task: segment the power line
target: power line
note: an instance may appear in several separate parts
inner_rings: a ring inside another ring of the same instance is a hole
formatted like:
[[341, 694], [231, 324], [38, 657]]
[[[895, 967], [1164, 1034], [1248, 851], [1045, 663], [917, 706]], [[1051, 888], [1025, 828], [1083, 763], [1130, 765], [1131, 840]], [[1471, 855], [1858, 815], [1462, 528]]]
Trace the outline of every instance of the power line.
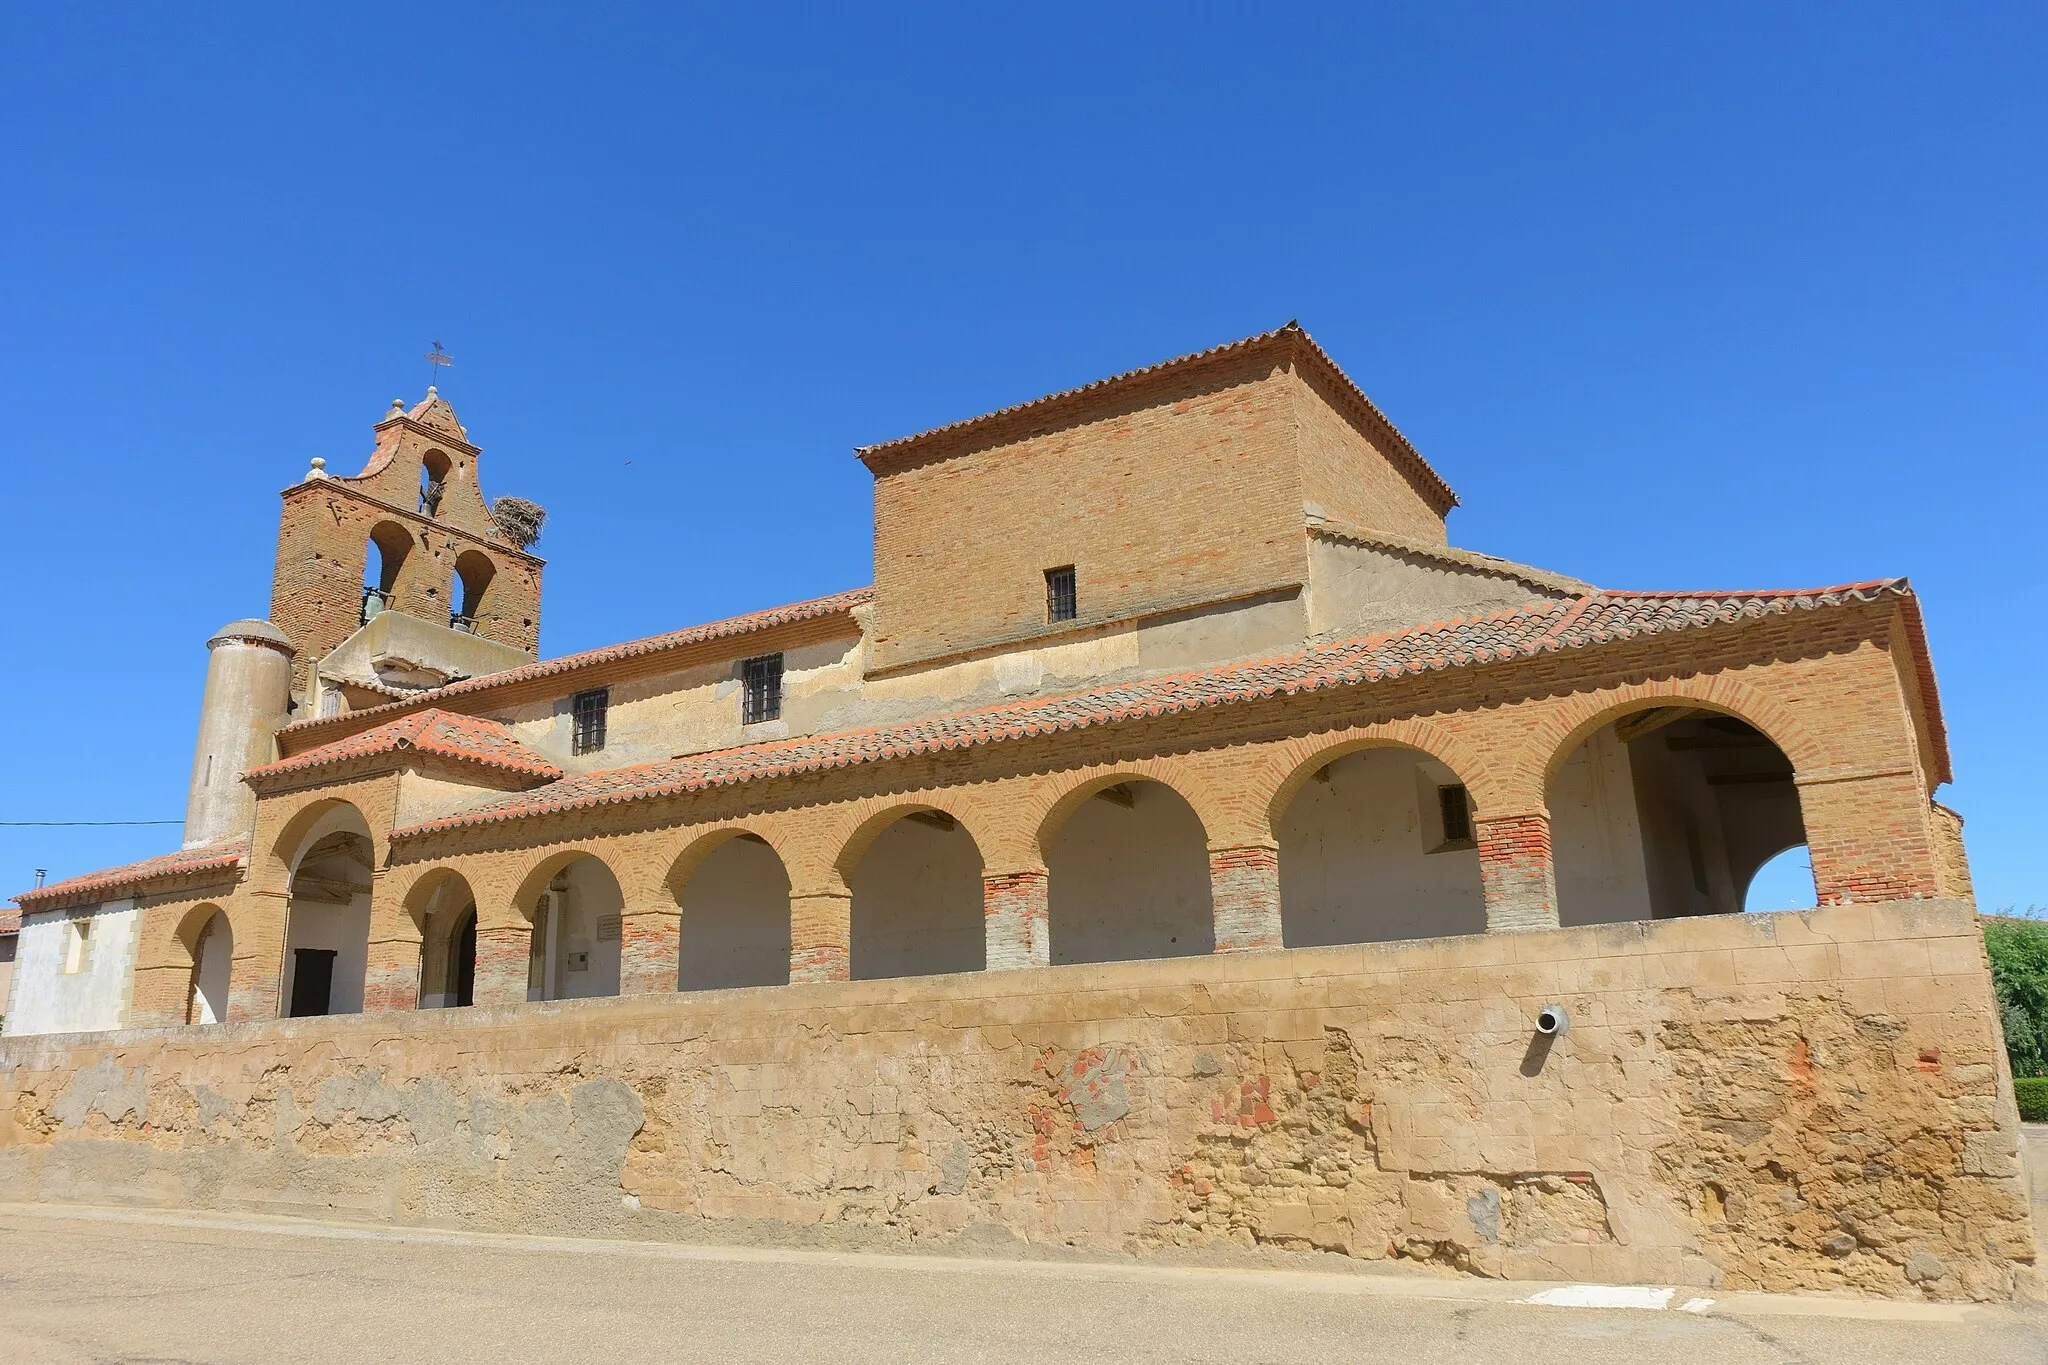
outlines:
[[148, 821], [0, 821], [0, 827], [101, 827], [124, 826], [154, 826], [182, 824], [183, 820], [152, 820]]

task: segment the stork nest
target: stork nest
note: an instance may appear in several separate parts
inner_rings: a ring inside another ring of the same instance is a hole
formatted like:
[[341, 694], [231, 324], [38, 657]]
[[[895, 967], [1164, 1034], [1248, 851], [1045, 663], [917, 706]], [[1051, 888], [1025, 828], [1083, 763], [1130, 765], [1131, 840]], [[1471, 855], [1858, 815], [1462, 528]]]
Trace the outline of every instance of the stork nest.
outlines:
[[501, 496], [492, 503], [490, 509], [493, 520], [500, 532], [521, 550], [527, 549], [540, 538], [546, 519], [545, 509], [535, 502], [517, 497]]

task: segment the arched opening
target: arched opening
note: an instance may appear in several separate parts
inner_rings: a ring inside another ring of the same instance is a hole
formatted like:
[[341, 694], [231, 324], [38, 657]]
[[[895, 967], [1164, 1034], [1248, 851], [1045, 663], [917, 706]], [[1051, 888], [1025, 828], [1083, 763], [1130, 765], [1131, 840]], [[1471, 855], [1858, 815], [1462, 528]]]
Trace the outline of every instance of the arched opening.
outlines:
[[1469, 798], [1457, 774], [1435, 758], [1409, 747], [1379, 746], [1352, 752], [1321, 766], [1298, 790], [1277, 824], [1283, 943], [1290, 948], [1482, 933], [1486, 926], [1482, 883]]
[[1047, 846], [1050, 961], [1065, 964], [1205, 955], [1214, 951], [1214, 928], [1205, 831], [1196, 813], [1178, 793], [1158, 781], [1136, 779], [1105, 786], [1080, 803]]
[[624, 899], [617, 880], [603, 862], [588, 854], [575, 856], [554, 874], [529, 908], [532, 916], [528, 985], [528, 1000], [556, 1000], [615, 996], [619, 991]]
[[742, 833], [725, 840], [707, 854], [690, 875], [679, 896], [680, 918], [678, 988], [685, 991], [788, 984], [791, 946], [790, 883], [783, 864], [770, 845], [754, 834]]
[[313, 824], [290, 878], [285, 949], [283, 996], [287, 1018], [353, 1013], [362, 1011], [370, 925], [373, 846], [367, 825], [353, 806], [338, 803]]
[[438, 450], [429, 450], [423, 457], [421, 475], [421, 487], [417, 511], [428, 517], [437, 517], [446, 488], [451, 469], [450, 457]]
[[853, 979], [879, 979], [983, 970], [986, 950], [981, 854], [973, 838], [954, 817], [939, 811], [917, 811], [895, 820], [868, 845], [848, 881], [851, 892], [850, 974]]
[[233, 950], [233, 935], [227, 916], [216, 907], [200, 929], [193, 947], [193, 964], [186, 1019], [189, 1024], [215, 1024], [227, 1021]]
[[458, 630], [473, 631], [476, 619], [483, 609], [486, 593], [495, 575], [495, 566], [489, 557], [479, 550], [465, 550], [455, 561], [455, 582], [451, 587], [451, 625]]
[[1775, 854], [1806, 840], [1792, 762], [1764, 733], [1738, 717], [1681, 704], [1638, 709], [1596, 729], [1558, 765], [1547, 792], [1560, 921], [1564, 926], [1739, 912], [1754, 873]]
[[464, 1007], [474, 1003], [477, 918], [474, 894], [465, 878], [453, 872], [442, 872], [423, 879], [408, 897], [408, 907], [423, 931], [419, 1009]]
[[366, 623], [394, 604], [400, 573], [412, 546], [411, 536], [402, 526], [389, 521], [378, 523], [371, 532], [366, 550], [362, 621]]
[[1802, 844], [1783, 850], [1765, 861], [1750, 878], [1743, 895], [1743, 910], [1748, 911], [1765, 911], [1815, 908], [1818, 900], [1809, 847]]

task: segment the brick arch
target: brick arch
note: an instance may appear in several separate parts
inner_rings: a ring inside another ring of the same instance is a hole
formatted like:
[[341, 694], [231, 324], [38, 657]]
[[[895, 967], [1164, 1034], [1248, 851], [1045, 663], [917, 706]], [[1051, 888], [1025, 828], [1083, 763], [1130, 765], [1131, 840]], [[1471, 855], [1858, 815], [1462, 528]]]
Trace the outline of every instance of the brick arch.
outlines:
[[529, 869], [516, 885], [510, 907], [519, 920], [528, 925], [532, 923], [533, 905], [555, 876], [568, 866], [586, 857], [597, 861], [620, 887], [622, 899], [629, 905], [630, 883], [607, 858], [592, 848], [578, 846], [558, 850], [547, 855]]
[[1476, 808], [1490, 802], [1497, 784], [1483, 756], [1445, 728], [1417, 717], [1296, 738], [1276, 747], [1251, 778], [1260, 788], [1268, 793], [1262, 807], [1269, 832], [1276, 832], [1301, 787], [1325, 766], [1348, 755], [1373, 748], [1407, 748], [1446, 764], [1471, 793]]
[[1206, 782], [1179, 764], [1150, 757], [1064, 775], [1067, 780], [1054, 793], [1040, 797], [1027, 808], [1023, 823], [1032, 833], [1032, 845], [1039, 868], [1043, 868], [1051, 844], [1074, 813], [1097, 792], [1127, 781], [1155, 781], [1169, 788], [1192, 808], [1207, 840], [1213, 840], [1217, 831], [1228, 827], [1230, 822]]
[[781, 847], [758, 822], [741, 819], [698, 830], [680, 850], [665, 860], [660, 886], [665, 896], [679, 906], [690, 882], [709, 856], [734, 839], [750, 835], [769, 847], [788, 876], [790, 864]]
[[[423, 870], [415, 876], [398, 899], [403, 912], [423, 935], [427, 926], [433, 901], [450, 882], [460, 882], [481, 911], [482, 902], [475, 885], [461, 870], [447, 865], [436, 865]], [[445, 910], [451, 907], [445, 904], [439, 908]]]
[[975, 835], [973, 823], [961, 813], [960, 803], [874, 798], [857, 802], [831, 842], [838, 850], [832, 861], [832, 868], [841, 884], [850, 888], [852, 877], [874, 841], [900, 820], [914, 814], [927, 812], [944, 814], [954, 819], [959, 827], [972, 840], [986, 867], [987, 859], [982, 840]]
[[382, 866], [386, 862], [388, 850], [386, 842], [379, 839], [375, 827], [357, 803], [341, 797], [329, 797], [315, 800], [302, 807], [288, 819], [272, 842], [268, 855], [274, 860], [280, 888], [287, 888], [305, 853], [315, 841], [314, 834], [322, 822], [344, 810], [351, 811], [360, 825], [362, 834], [371, 847], [373, 866]]
[[1827, 750], [1810, 729], [1788, 706], [1758, 689], [1722, 674], [1641, 681], [1568, 698], [1528, 731], [1513, 771], [1519, 796], [1535, 811], [1545, 808], [1550, 780], [1576, 749], [1600, 727], [1630, 713], [1662, 705], [1683, 704], [1721, 712], [1752, 725], [1775, 743], [1793, 764], [1796, 775], [1827, 766]]

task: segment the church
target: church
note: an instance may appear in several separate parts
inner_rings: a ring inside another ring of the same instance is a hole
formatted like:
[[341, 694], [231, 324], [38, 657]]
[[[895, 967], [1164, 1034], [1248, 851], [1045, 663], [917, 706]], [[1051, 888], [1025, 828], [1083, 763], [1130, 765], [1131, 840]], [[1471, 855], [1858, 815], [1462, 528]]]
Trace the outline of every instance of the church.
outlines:
[[1939, 700], [1914, 592], [1903, 578], [1808, 588], [1709, 592], [1616, 591], [1448, 543], [1456, 494], [1307, 332], [1290, 326], [857, 451], [876, 482], [873, 584], [567, 657], [541, 658], [540, 507], [485, 493], [482, 453], [443, 397], [390, 407], [359, 473], [313, 466], [284, 493], [269, 615], [233, 620], [212, 637], [181, 849], [25, 892], [6, 1033], [76, 1032], [1049, 968], [1737, 914], [1757, 868], [1788, 848], [1809, 849], [1819, 905], [1969, 895], [1959, 818], [1932, 798], [1950, 772]]

